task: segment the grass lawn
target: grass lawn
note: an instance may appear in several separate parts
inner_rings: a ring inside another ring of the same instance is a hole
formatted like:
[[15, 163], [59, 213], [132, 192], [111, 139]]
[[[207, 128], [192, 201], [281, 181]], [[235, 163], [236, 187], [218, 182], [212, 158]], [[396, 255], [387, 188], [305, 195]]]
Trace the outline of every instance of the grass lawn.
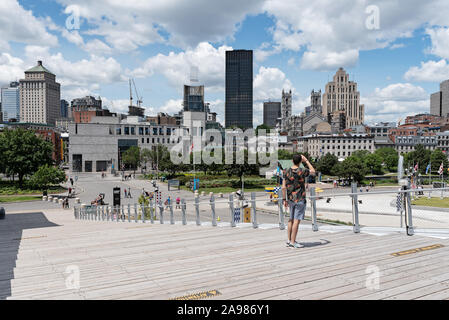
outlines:
[[[230, 193], [235, 192], [240, 189], [239, 188], [225, 187], [218, 187], [214, 188], [199, 188], [199, 190], [198, 190], [200, 193], [204, 191], [206, 193], [213, 192], [214, 194], [221, 193]], [[265, 187], [264, 185], [263, 187], [249, 188], [244, 188], [244, 193], [250, 192], [254, 192], [265, 191]], [[189, 191], [191, 191], [191, 189], [185, 186], [181, 186], [181, 189]], [[271, 187], [274, 185], [267, 185], [266, 187]]]
[[412, 205], [425, 206], [443, 208], [449, 208], [449, 198], [444, 198], [442, 199], [438, 197], [433, 197], [429, 199], [426, 197], [421, 197], [415, 200], [412, 200]]
[[42, 196], [17, 196], [13, 195], [15, 196], [0, 196], [0, 203], [13, 202], [19, 202], [28, 201], [41, 200], [42, 198]]

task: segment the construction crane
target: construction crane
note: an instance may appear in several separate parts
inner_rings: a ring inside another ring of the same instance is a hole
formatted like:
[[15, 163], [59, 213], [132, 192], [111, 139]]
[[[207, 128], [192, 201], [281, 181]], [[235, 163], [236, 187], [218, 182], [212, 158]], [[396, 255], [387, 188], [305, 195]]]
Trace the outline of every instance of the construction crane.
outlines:
[[137, 107], [141, 107], [143, 100], [142, 102], [142, 97], [139, 97], [138, 90], [137, 92], [137, 87], [136, 87], [134, 79], [129, 79], [130, 97], [130, 106], [132, 106], [132, 102], [133, 98], [132, 97], [132, 92], [131, 81], [134, 88], [137, 99]]

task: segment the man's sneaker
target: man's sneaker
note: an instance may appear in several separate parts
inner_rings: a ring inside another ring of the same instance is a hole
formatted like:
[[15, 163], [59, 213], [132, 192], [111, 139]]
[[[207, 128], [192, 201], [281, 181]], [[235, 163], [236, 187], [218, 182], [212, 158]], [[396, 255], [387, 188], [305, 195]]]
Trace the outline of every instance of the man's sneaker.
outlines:
[[286, 244], [287, 247], [293, 247], [293, 243], [292, 245], [290, 241], [287, 241]]
[[294, 245], [292, 246], [295, 248], [302, 248], [305, 246], [295, 241]]

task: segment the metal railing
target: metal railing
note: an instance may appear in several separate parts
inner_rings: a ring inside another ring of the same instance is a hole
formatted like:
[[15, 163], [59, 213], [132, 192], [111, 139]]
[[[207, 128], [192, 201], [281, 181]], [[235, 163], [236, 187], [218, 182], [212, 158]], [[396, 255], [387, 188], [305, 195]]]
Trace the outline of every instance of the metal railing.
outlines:
[[361, 227], [397, 227], [401, 229], [405, 227], [407, 235], [413, 235], [416, 228], [429, 229], [449, 229], [449, 208], [445, 209], [440, 209], [429, 206], [420, 206], [412, 202], [421, 198], [430, 199], [432, 194], [437, 196], [442, 199], [444, 194], [449, 197], [449, 188], [412, 189], [408, 186], [402, 186], [400, 190], [382, 191], [368, 191], [364, 192], [361, 188], [359, 193], [356, 183], [351, 185], [351, 192], [347, 193], [316, 195], [314, 188], [311, 188], [310, 196], [311, 206], [314, 230], [319, 230], [318, 224], [315, 220], [318, 214], [329, 220], [336, 218], [350, 220], [355, 233], [359, 233]]
[[[117, 206], [112, 206], [78, 205], [73, 208], [75, 218], [80, 220], [128, 222], [154, 223], [158, 220], [161, 225], [165, 223], [167, 212], [169, 213], [169, 224], [175, 224], [175, 210], [181, 210], [181, 224], [187, 225], [187, 216], [193, 216], [197, 226], [202, 225], [200, 210], [200, 206], [207, 206], [210, 216], [210, 221], [214, 227], [218, 225], [217, 214], [217, 206], [220, 206], [219, 210], [227, 216], [225, 219], [228, 220], [231, 227], [236, 227], [238, 223], [251, 223], [253, 228], [259, 228], [258, 215], [260, 214], [259, 209], [255, 206], [257, 201], [269, 202], [265, 195], [262, 200], [258, 200], [254, 191], [248, 200], [236, 197], [232, 193], [228, 199], [221, 199], [217, 200], [214, 195], [210, 195], [208, 201], [195, 197], [193, 202], [187, 203], [185, 199], [181, 199], [179, 205], [172, 202], [167, 205], [155, 200], [149, 201], [148, 205], [136, 204], [132, 204]], [[281, 230], [285, 229], [285, 214], [281, 201], [277, 201], [277, 212], [274, 214], [278, 216], [278, 225]], [[186, 209], [192, 209], [190, 212]]]
[[[306, 198], [310, 212], [310, 218], [313, 231], [319, 231], [319, 224], [324, 224], [345, 222], [352, 225], [354, 233], [359, 233], [361, 228], [366, 226], [395, 227], [405, 228], [407, 235], [414, 235], [414, 221], [418, 221], [419, 227], [432, 225], [432, 223], [443, 228], [449, 228], [449, 211], [429, 214], [422, 210], [413, 208], [412, 199], [422, 195], [430, 198], [431, 194], [439, 194], [442, 198], [444, 192], [449, 192], [449, 188], [417, 189], [410, 189], [404, 185], [401, 190], [358, 192], [357, 185], [353, 184], [349, 193], [329, 194], [318, 194], [315, 188], [310, 188], [309, 194]], [[266, 195], [257, 197], [254, 191], [248, 200], [230, 194], [228, 199], [217, 199], [212, 193], [207, 200], [196, 195], [193, 202], [188, 203], [182, 198], [179, 204], [173, 203], [166, 205], [161, 201], [151, 200], [148, 205], [132, 204], [117, 206], [93, 206], [83, 205], [74, 207], [74, 215], [76, 219], [85, 220], [126, 222], [157, 223], [164, 224], [168, 213], [169, 217], [169, 224], [175, 224], [175, 210], [180, 210], [182, 225], [186, 225], [189, 217], [193, 219], [196, 225], [202, 225], [200, 207], [207, 208], [207, 219], [214, 227], [218, 225], [217, 211], [228, 217], [230, 227], [235, 227], [243, 221], [252, 225], [253, 228], [259, 228], [260, 211], [267, 211], [256, 207], [256, 203], [262, 201], [267, 203]], [[280, 189], [276, 208], [277, 224], [280, 230], [285, 230], [285, 214], [282, 200], [282, 191]], [[436, 219], [443, 217], [442, 221]], [[382, 194], [385, 199], [380, 199]], [[447, 225], [445, 215], [447, 215]]]

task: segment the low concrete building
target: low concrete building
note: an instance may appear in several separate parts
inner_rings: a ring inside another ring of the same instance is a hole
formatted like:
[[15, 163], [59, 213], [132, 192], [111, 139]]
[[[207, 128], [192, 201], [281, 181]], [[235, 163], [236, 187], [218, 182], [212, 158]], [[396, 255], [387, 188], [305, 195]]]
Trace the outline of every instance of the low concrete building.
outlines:
[[149, 149], [155, 148], [159, 144], [165, 145], [169, 148], [177, 143], [180, 138], [176, 134], [180, 127], [175, 125], [157, 125], [147, 122], [140, 122], [138, 117], [129, 117], [123, 120], [115, 117], [94, 117], [91, 123], [69, 123], [69, 160], [70, 172], [95, 172], [121, 170], [123, 168], [121, 158], [123, 153], [132, 146]]
[[420, 144], [424, 146], [424, 148], [432, 151], [436, 149], [438, 145], [438, 141], [435, 134], [426, 134], [424, 135], [418, 135], [410, 136], [412, 135], [404, 136], [396, 136], [395, 142], [395, 146], [396, 150], [400, 153], [407, 153], [415, 150], [416, 146]]
[[444, 153], [449, 156], [449, 131], [444, 131], [446, 132], [440, 132], [436, 134], [437, 144], [437, 148], [443, 151], [443, 153]]
[[328, 134], [326, 135], [315, 134], [306, 136], [298, 138], [298, 144], [299, 152], [308, 152], [311, 157], [316, 158], [320, 158], [328, 153], [332, 154], [340, 158], [344, 159], [356, 151], [365, 150], [372, 153], [375, 151], [374, 142], [374, 136], [366, 134]]

